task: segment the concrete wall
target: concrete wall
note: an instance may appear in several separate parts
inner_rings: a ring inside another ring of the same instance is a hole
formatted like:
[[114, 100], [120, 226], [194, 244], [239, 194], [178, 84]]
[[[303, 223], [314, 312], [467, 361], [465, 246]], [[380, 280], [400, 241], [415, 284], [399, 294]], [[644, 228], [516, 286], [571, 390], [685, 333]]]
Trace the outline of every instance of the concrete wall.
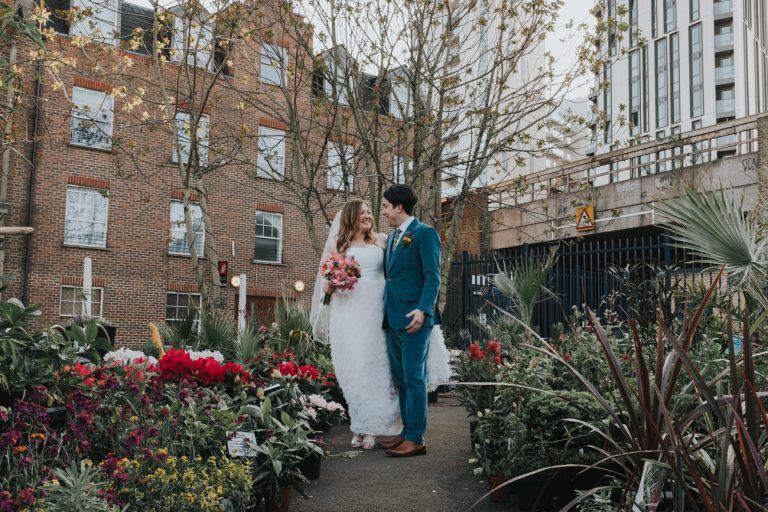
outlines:
[[[582, 236], [648, 226], [664, 222], [651, 207], [676, 197], [692, 186], [701, 191], [718, 190], [722, 187], [727, 189], [727, 193], [744, 200], [744, 208], [748, 211], [754, 208], [757, 194], [759, 152], [720, 160], [697, 166], [589, 189], [560, 194], [544, 199], [520, 205], [514, 208], [503, 208], [492, 212], [490, 243], [491, 250], [578, 236]], [[576, 208], [588, 204], [595, 205], [595, 229], [587, 232], [577, 232], [575, 228]]]

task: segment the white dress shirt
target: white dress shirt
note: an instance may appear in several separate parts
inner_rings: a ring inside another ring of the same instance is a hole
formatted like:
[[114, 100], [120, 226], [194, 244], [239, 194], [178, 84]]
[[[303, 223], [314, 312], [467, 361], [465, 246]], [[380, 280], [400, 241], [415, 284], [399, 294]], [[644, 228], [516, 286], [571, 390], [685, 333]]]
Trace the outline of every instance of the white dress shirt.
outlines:
[[400, 231], [400, 235], [398, 241], [397, 239], [397, 244], [393, 245], [392, 249], [393, 253], [394, 251], [397, 247], [402, 239], [408, 227], [414, 219], [414, 217], [413, 216], [409, 216], [397, 229], [401, 230]]

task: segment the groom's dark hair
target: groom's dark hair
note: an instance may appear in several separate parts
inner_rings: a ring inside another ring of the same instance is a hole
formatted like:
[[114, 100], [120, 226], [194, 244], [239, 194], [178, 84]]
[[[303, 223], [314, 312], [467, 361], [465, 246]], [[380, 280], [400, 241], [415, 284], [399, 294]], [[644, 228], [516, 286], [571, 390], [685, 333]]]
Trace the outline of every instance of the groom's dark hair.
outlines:
[[417, 202], [417, 197], [415, 191], [410, 186], [402, 184], [393, 184], [383, 194], [384, 198], [394, 207], [401, 204], [406, 214], [411, 215]]

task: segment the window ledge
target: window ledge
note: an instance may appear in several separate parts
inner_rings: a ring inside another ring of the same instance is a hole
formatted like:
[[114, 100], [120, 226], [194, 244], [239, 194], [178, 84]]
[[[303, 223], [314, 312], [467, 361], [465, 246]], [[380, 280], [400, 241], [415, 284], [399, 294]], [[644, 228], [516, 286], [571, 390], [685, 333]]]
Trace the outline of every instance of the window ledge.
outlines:
[[[185, 253], [179, 253], [167, 252], [168, 256], [173, 257], [177, 257], [187, 259], [191, 259], [191, 254]], [[208, 259], [204, 256], [198, 255], [198, 259], [203, 260]]]
[[85, 249], [97, 250], [102, 251], [111, 252], [110, 248], [106, 247], [87, 245], [83, 245], [67, 243], [62, 243], [62, 247], [68, 248]]
[[103, 148], [85, 145], [69, 142], [66, 146], [73, 148], [82, 149], [100, 152], [105, 153], [116, 153], [113, 147], [107, 148]]
[[252, 263], [260, 265], [272, 266], [281, 267], [287, 267], [287, 264], [283, 262], [273, 262], [258, 260], [252, 260]]

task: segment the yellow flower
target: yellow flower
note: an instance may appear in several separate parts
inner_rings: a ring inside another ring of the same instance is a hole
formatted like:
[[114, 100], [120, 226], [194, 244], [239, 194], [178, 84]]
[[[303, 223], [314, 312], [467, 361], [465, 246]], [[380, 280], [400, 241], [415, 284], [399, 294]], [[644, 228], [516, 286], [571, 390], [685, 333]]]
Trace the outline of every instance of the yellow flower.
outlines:
[[85, 458], [82, 462], [84, 465], [89, 467], [93, 466], [93, 462], [89, 459]]
[[129, 420], [130, 423], [134, 423], [138, 422], [139, 419], [138, 416], [134, 415], [130, 417]]

